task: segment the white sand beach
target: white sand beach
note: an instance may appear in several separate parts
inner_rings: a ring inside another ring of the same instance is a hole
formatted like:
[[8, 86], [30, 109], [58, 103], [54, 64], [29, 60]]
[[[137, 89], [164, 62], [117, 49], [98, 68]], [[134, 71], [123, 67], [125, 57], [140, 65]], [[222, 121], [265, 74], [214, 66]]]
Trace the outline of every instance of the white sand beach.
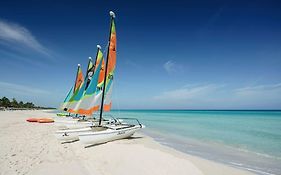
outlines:
[[47, 174], [60, 175], [64, 174], [87, 175], [93, 174], [98, 175], [163, 175], [167, 174], [186, 175], [188, 174], [193, 175], [244, 175], [252, 173], [234, 168], [197, 157], [185, 154], [171, 148], [161, 145], [148, 136], [137, 133], [131, 138], [85, 148], [78, 142], [62, 144], [55, 139], [54, 132], [58, 129], [52, 124], [29, 123], [24, 120], [30, 117], [52, 117], [56, 115], [45, 111], [1, 111], [0, 114], [0, 171], [1, 175], [28, 174], [36, 175], [37, 174]]

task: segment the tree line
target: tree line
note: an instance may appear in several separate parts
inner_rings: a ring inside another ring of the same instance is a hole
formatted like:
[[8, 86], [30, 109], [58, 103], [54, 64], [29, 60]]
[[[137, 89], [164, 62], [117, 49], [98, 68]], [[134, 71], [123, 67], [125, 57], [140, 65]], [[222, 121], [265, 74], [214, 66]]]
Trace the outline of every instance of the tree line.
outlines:
[[19, 101], [19, 102], [14, 98], [13, 97], [10, 101], [10, 99], [6, 97], [2, 97], [0, 100], [0, 107], [5, 108], [21, 108], [38, 109], [48, 109], [44, 107], [37, 106], [31, 102], [26, 102], [24, 103], [23, 101]]

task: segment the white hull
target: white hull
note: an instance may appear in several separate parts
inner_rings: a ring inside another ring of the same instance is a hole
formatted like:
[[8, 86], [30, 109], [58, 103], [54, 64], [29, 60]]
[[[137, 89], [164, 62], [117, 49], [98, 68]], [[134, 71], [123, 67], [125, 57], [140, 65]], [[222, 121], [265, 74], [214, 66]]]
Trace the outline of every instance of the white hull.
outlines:
[[53, 120], [56, 122], [61, 122], [68, 121], [79, 120], [79, 118], [67, 117], [53, 117]]
[[[93, 121], [79, 121], [75, 119], [71, 120], [70, 120], [58, 122], [56, 123], [55, 121], [55, 126], [56, 126], [60, 129], [74, 129], [86, 127], [94, 126], [98, 124], [98, 121], [97, 120]], [[102, 121], [101, 125], [106, 125], [115, 123], [115, 121], [113, 120], [108, 120], [106, 121]]]
[[117, 129], [113, 129], [109, 128], [103, 131], [95, 132], [90, 131], [88, 132], [79, 133], [79, 135], [78, 136], [80, 141], [86, 146], [99, 144], [109, 142], [115, 140], [127, 138], [131, 136], [138, 130], [144, 126], [139, 125], [135, 125], [135, 126], [124, 128]]
[[86, 127], [95, 126], [96, 122], [83, 121], [83, 122], [68, 123], [66, 123], [63, 125], [61, 126], [67, 129], [75, 129], [82, 128]]
[[62, 129], [68, 128], [66, 126], [66, 124], [70, 124], [77, 123], [79, 119], [77, 118], [73, 119], [72, 117], [57, 117], [52, 119], [54, 119], [54, 125], [59, 128]]
[[92, 130], [91, 127], [83, 127], [85, 128], [75, 129], [71, 129], [59, 130], [55, 132], [55, 137], [60, 141], [63, 143], [64, 142], [70, 142], [79, 140], [78, 134], [84, 132], [90, 131]]
[[[59, 130], [55, 132], [55, 134], [56, 138], [62, 142], [69, 142], [79, 140], [78, 135], [80, 133], [82, 133], [86, 131], [91, 131], [95, 132], [100, 131], [99, 127], [92, 127], [99, 124], [97, 123], [99, 122], [78, 122], [76, 123], [69, 123], [64, 125], [64, 129]], [[111, 121], [102, 121], [102, 125], [107, 126], [114, 126], [115, 124], [116, 123], [112, 123], [112, 119]]]

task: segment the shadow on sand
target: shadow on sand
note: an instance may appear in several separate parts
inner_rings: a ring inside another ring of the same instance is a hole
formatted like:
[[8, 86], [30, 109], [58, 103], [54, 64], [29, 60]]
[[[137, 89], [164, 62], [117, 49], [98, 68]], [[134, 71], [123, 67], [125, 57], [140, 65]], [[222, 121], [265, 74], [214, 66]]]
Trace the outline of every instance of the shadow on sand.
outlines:
[[[135, 137], [131, 137], [133, 136], [123, 139], [119, 139], [122, 140], [130, 140], [141, 139], [144, 138], [139, 136]], [[104, 142], [106, 143], [103, 143], [92, 145], [85, 146], [84, 148], [89, 148], [101, 145], [108, 143], [109, 142]], [[112, 141], [116, 141], [118, 140], [114, 140]], [[110, 142], [112, 142], [111, 140]]]
[[79, 141], [80, 140], [75, 140], [71, 141], [66, 141], [61, 143], [61, 144], [65, 144], [72, 143]]

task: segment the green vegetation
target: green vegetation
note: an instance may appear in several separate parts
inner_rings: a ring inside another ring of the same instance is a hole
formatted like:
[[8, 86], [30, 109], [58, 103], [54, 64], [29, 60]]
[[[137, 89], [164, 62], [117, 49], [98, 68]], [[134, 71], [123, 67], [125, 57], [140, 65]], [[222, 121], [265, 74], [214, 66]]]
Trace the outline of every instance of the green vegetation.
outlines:
[[11, 98], [13, 99], [11, 100], [6, 97], [2, 97], [1, 99], [0, 97], [0, 108], [5, 109], [54, 109], [52, 108], [48, 108], [34, 105], [32, 102], [28, 102], [24, 103], [23, 101], [18, 102], [15, 98]]

